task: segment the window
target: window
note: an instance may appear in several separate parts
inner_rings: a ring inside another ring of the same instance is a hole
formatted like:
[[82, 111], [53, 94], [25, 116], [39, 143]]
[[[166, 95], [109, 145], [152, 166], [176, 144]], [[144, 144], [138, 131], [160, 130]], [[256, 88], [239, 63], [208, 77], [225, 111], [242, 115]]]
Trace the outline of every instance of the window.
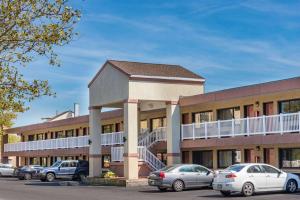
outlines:
[[236, 163], [237, 163], [238, 159], [239, 160], [238, 156], [237, 156], [240, 151], [232, 150], [219, 150], [218, 153], [218, 167], [221, 168], [225, 168]]
[[150, 125], [151, 131], [158, 128], [162, 127], [166, 127], [166, 118], [164, 117], [162, 118], [157, 118], [151, 119], [151, 127]]
[[206, 112], [193, 113], [192, 116], [193, 123], [200, 123], [213, 121], [213, 112], [211, 111], [204, 111]]
[[296, 99], [298, 100], [290, 100], [279, 102], [279, 109], [280, 113], [290, 113], [299, 112], [300, 110], [300, 99]]
[[194, 172], [194, 170], [192, 166], [184, 166], [180, 168], [179, 171], [180, 172]]
[[262, 168], [264, 169], [265, 173], [270, 173], [277, 174], [281, 172], [276, 169], [270, 166], [265, 165], [261, 165]]
[[65, 136], [64, 132], [62, 131], [57, 131], [56, 133], [55, 131], [56, 138], [64, 138]]
[[59, 166], [62, 168], [70, 167], [69, 166], [69, 162], [64, 162]]
[[194, 170], [195, 172], [207, 174], [208, 172], [208, 170], [202, 167], [198, 166], [197, 166], [193, 168], [195, 169]]
[[237, 165], [233, 165], [227, 168], [226, 170], [230, 171], [237, 172], [241, 171], [245, 166], [246, 165], [235, 164]]
[[42, 133], [38, 134], [37, 135], [37, 140], [43, 140], [44, 138], [44, 134]]
[[288, 149], [280, 149], [280, 157], [279, 159], [281, 168], [300, 168], [300, 148], [290, 148]]
[[74, 135], [73, 136], [74, 130], [66, 130], [66, 137], [73, 137]]
[[233, 107], [235, 108], [231, 108], [221, 109], [217, 110], [217, 119], [220, 120], [227, 120], [235, 118], [233, 119], [239, 119], [240, 117], [240, 108], [238, 107]]
[[256, 165], [249, 167], [247, 171], [247, 173], [263, 173], [261, 167], [260, 169], [259, 165]]
[[213, 166], [213, 152], [211, 151], [193, 151], [193, 163], [196, 164], [202, 165], [208, 168], [212, 168]]
[[35, 136], [33, 135], [28, 135], [28, 141], [34, 141], [35, 140]]
[[103, 125], [102, 128], [102, 133], [112, 133], [113, 131], [113, 125], [111, 124], [107, 124], [109, 125]]
[[148, 124], [147, 120], [143, 120], [141, 121], [140, 122], [140, 128], [143, 132], [143, 130], [147, 130], [148, 128]]
[[69, 167], [77, 167], [77, 162], [69, 162]]

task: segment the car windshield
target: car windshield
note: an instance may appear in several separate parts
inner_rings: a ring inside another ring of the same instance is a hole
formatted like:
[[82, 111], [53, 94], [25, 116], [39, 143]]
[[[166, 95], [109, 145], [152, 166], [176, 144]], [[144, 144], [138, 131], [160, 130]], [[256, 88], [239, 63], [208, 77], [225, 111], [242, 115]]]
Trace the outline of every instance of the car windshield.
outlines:
[[58, 167], [62, 162], [63, 161], [57, 161], [50, 167]]
[[245, 166], [246, 165], [233, 165], [229, 167], [224, 170], [231, 171], [238, 172], [242, 170]]

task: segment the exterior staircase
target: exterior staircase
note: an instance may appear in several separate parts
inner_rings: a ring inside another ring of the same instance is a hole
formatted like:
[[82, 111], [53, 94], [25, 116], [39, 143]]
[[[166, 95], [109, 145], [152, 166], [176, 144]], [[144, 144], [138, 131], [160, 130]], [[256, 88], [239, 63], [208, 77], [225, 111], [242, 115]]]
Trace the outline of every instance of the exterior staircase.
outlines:
[[[138, 149], [139, 161], [144, 161], [148, 166], [151, 170], [155, 171], [165, 167], [165, 164], [156, 157], [150, 150], [150, 149], [154, 144], [162, 141], [166, 141], [166, 129], [165, 127], [161, 127], [156, 129], [151, 132], [145, 132], [139, 136], [138, 141]], [[122, 146], [116, 146], [118, 147], [111, 146], [112, 161], [123, 161], [123, 159], [124, 147]]]

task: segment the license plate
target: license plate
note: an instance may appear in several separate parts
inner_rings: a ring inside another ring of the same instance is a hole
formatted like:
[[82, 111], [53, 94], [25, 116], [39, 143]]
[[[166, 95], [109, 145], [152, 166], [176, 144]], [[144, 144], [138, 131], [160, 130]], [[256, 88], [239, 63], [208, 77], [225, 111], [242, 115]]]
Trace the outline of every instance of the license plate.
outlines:
[[222, 188], [222, 184], [218, 184], [217, 187], [217, 189], [221, 190]]

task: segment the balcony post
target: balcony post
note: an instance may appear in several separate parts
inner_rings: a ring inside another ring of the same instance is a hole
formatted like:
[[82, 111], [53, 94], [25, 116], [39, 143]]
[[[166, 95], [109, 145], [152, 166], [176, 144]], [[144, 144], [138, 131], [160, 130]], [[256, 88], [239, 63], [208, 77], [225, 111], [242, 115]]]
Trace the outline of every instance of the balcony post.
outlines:
[[266, 135], [266, 117], [264, 114], [262, 120], [263, 118], [263, 134]]
[[234, 127], [235, 119], [233, 117], [232, 121], [232, 125], [231, 123], [232, 127], [232, 137], [235, 137], [235, 131]]
[[204, 122], [205, 132], [205, 139], [209, 138], [208, 137], [207, 128], [207, 122]]
[[280, 115], [280, 134], [283, 135], [283, 116], [281, 112]]
[[220, 120], [217, 121], [218, 131], [218, 138], [222, 137], [221, 136], [220, 124]]
[[195, 140], [195, 123], [193, 123], [192, 126], [192, 130], [193, 140]]
[[247, 135], [250, 136], [250, 121], [248, 116], [246, 119], [246, 121]]

